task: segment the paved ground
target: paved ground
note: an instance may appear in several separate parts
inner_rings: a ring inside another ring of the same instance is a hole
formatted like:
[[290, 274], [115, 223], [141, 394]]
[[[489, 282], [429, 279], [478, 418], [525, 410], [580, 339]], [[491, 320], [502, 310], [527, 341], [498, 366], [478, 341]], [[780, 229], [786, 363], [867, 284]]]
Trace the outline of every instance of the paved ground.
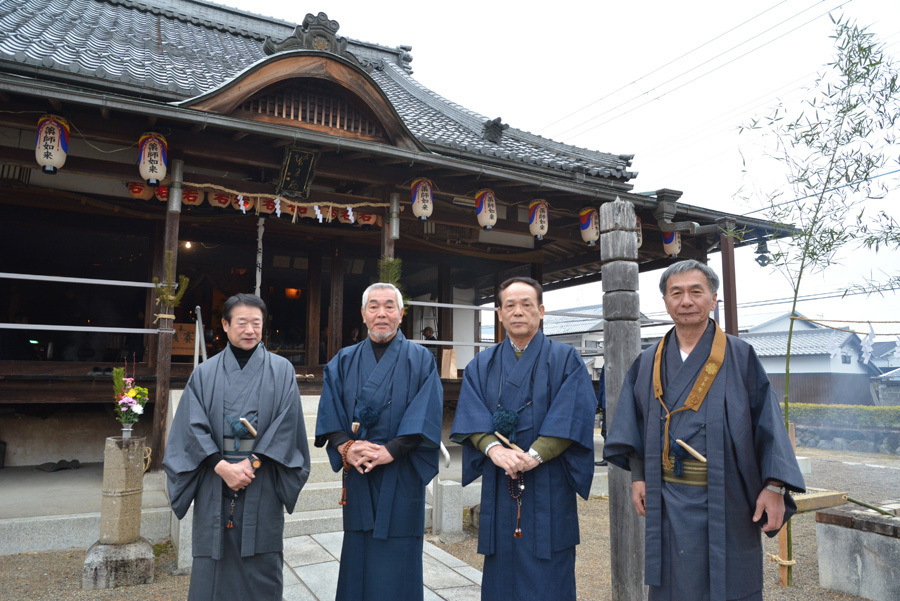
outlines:
[[[82, 600], [132, 601], [177, 600], [186, 598], [188, 577], [171, 574], [174, 562], [171, 554], [162, 553], [157, 564], [156, 579], [152, 585], [122, 588], [110, 591], [85, 592], [80, 590], [80, 576], [85, 550], [79, 550], [0, 557], [0, 573], [4, 582], [0, 589], [0, 601]], [[807, 481], [808, 486], [845, 491], [856, 499], [876, 503], [900, 498], [900, 457], [882, 455], [800, 449], [800, 454], [812, 457], [813, 474]], [[286, 539], [285, 549], [285, 600], [332, 600], [339, 558], [340, 533]], [[475, 538], [445, 543], [437, 536], [428, 536], [424, 558], [427, 601], [479, 599], [481, 557], [475, 553]], [[579, 546], [576, 567], [579, 599], [593, 601], [611, 600], [609, 581], [608, 500], [602, 497], [578, 502], [583, 544]], [[859, 598], [821, 589], [818, 585], [818, 570], [814, 515], [804, 513], [793, 520], [794, 555], [798, 563], [794, 570], [794, 587], [777, 587], [777, 569], [772, 563], [766, 566], [765, 601], [863, 601]], [[766, 540], [766, 551], [777, 553], [775, 541]]]

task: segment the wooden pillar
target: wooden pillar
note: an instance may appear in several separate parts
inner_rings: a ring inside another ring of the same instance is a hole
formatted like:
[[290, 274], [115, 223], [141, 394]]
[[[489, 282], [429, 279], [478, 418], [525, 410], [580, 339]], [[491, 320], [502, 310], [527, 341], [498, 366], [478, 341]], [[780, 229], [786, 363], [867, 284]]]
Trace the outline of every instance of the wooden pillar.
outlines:
[[[165, 235], [165, 222], [157, 221], [154, 226], [154, 232], [150, 247], [152, 255], [152, 262], [148, 276], [148, 281], [152, 281], [153, 277], [162, 272], [163, 258], [163, 250]], [[145, 307], [144, 327], [149, 330], [156, 326], [153, 315], [156, 311], [156, 288], [148, 288], [148, 292]], [[145, 359], [149, 369], [155, 369], [157, 361], [158, 345], [158, 336], [153, 334], [147, 334], [147, 353]]]
[[[495, 309], [494, 316], [494, 328], [495, 334], [494, 338], [496, 343], [498, 343], [505, 339], [505, 329], [499, 318], [499, 313]], [[495, 274], [494, 296], [495, 300], [495, 305], [499, 307], [500, 291], [500, 285], [504, 280], [499, 272]]]
[[726, 222], [720, 225], [723, 229], [720, 233], [720, 242], [722, 258], [722, 290], [725, 314], [725, 332], [734, 336], [738, 336], [738, 326], [736, 292], [735, 262], [734, 255], [734, 238], [729, 233], [736, 225], [732, 222]]
[[321, 255], [317, 252], [308, 252], [308, 279], [307, 312], [306, 343], [306, 366], [311, 367], [319, 364], [320, 331], [321, 325], [321, 280], [322, 276], [321, 261]]
[[[438, 268], [438, 289], [439, 295], [438, 302], [443, 303], [452, 304], [454, 299], [450, 265], [441, 263]], [[438, 340], [453, 341], [453, 310], [448, 308], [440, 308], [438, 316], [438, 336]]]
[[[158, 322], [159, 326], [156, 371], [156, 390], [152, 433], [150, 443], [152, 451], [150, 470], [155, 471], [161, 469], [165, 450], [169, 402], [173, 328], [173, 319], [161, 317]], [[183, 160], [174, 159], [172, 163], [172, 178], [169, 190], [163, 249], [163, 257], [171, 253], [172, 276], [177, 275], [177, 260], [179, 225], [182, 196]], [[165, 282], [168, 278], [163, 265], [158, 272], [159, 282]], [[172, 308], [155, 305], [158, 311], [165, 313]]]
[[343, 332], [343, 325], [342, 321], [343, 315], [344, 275], [344, 238], [339, 237], [332, 243], [331, 258], [331, 268], [329, 318], [329, 332], [327, 358], [335, 356], [342, 346]]
[[[384, 210], [381, 244], [381, 258], [394, 259], [394, 241], [391, 237], [390, 214], [390, 208]], [[391, 188], [386, 186], [383, 190], [383, 202], [390, 203]]]
[[[605, 378], [607, 405], [607, 419], [613, 421], [626, 372], [640, 352], [640, 309], [638, 285], [637, 240], [635, 231], [636, 219], [633, 207], [630, 202], [618, 200], [600, 206], [602, 281], [603, 294]], [[644, 585], [644, 522], [635, 512], [631, 499], [631, 475], [628, 471], [609, 465], [610, 522], [612, 601], [641, 601], [647, 598], [647, 589]]]

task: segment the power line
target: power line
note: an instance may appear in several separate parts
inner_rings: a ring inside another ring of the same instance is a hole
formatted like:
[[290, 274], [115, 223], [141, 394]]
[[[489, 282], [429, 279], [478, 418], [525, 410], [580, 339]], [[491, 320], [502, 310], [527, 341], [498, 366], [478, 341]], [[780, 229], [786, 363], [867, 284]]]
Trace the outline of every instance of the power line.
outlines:
[[[579, 137], [597, 128], [660, 99], [697, 81], [739, 60], [812, 23], [836, 9], [847, 4], [853, 0], [847, 0], [841, 4], [778, 36], [701, 74], [694, 78], [667, 91], [662, 92], [653, 98], [633, 107], [589, 128], [572, 135], [569, 140]], [[728, 50], [665, 81], [579, 124], [573, 126], [555, 135], [560, 136], [571, 131], [588, 124], [603, 116], [620, 108], [624, 107], [659, 88], [680, 78], [721, 57], [735, 49], [755, 39], [813, 7], [809, 7], [763, 32], [744, 41]]]
[[631, 82], [626, 84], [598, 99], [578, 109], [563, 116], [538, 130], [542, 132], [556, 124], [569, 118], [612, 96], [625, 89], [654, 74], [699, 50], [767, 13], [789, 0], [783, 0], [736, 26], [694, 48], [674, 59], [654, 69]]

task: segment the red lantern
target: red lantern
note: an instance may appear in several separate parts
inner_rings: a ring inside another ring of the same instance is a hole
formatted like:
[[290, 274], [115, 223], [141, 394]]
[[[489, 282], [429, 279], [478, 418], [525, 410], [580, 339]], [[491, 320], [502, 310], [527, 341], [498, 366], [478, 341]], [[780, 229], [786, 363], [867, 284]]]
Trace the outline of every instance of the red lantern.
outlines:
[[169, 186], [157, 186], [155, 189], [155, 194], [158, 200], [164, 202], [168, 202]]
[[182, 190], [182, 203], [189, 206], [198, 206], [202, 204], [205, 198], [205, 192], [201, 190], [186, 188]]
[[352, 224], [356, 221], [354, 218], [358, 218], [358, 214], [354, 213], [351, 213], [352, 209], [348, 207], [340, 210], [338, 214], [338, 222], [346, 224]]
[[164, 179], [167, 173], [168, 154], [166, 141], [164, 137], [154, 132], [146, 132], [139, 140], [139, 170], [142, 178], [146, 180], [149, 185], [155, 187]]
[[413, 181], [411, 185], [412, 205], [413, 214], [418, 218], [425, 221], [433, 213], [433, 183], [429, 180], [425, 178], [420, 178]]
[[301, 206], [297, 206], [296, 211], [298, 217], [310, 219], [314, 217], [313, 210], [309, 206], [303, 205], [299, 205]]
[[142, 181], [138, 182], [129, 182], [126, 184], [129, 194], [133, 199], [150, 200], [154, 195], [154, 188], [150, 187], [145, 182]]
[[233, 195], [223, 191], [210, 191], [207, 196], [207, 200], [211, 206], [223, 209], [231, 206], [235, 199]]
[[275, 199], [259, 199], [258, 210], [261, 213], [270, 214], [274, 212], [276, 206]]
[[[235, 198], [232, 204], [232, 207], [237, 210], [244, 212], [252, 210], [254, 203], [253, 199], [244, 195], [240, 195]], [[241, 206], [241, 202], [243, 202], [243, 209]]]
[[37, 136], [35, 148], [35, 157], [43, 172], [49, 174], [56, 174], [58, 169], [62, 168], [66, 160], [68, 147], [69, 126], [65, 119], [54, 115], [45, 115], [39, 119], [37, 129]]

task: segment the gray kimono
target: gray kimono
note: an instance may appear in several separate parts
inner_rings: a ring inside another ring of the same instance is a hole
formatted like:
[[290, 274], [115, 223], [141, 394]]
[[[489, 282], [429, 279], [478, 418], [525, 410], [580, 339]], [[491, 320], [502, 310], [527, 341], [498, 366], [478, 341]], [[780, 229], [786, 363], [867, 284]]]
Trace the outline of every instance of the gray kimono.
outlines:
[[[218, 598], [224, 595], [232, 598], [281, 599], [281, 552], [283, 548], [284, 511], [292, 512], [299, 494], [309, 475], [310, 461], [299, 393], [293, 367], [287, 360], [270, 353], [260, 344], [242, 370], [229, 348], [199, 366], [191, 375], [172, 423], [163, 466], [167, 475], [171, 507], [180, 520], [194, 504], [193, 543], [194, 563], [190, 599]], [[224, 451], [224, 437], [232, 435], [225, 416], [237, 420], [246, 416], [257, 430], [252, 450], [263, 462], [251, 484], [236, 495], [213, 470], [215, 460], [207, 459]], [[268, 574], [274, 568], [278, 574]], [[225, 528], [231, 520], [233, 527]]]

